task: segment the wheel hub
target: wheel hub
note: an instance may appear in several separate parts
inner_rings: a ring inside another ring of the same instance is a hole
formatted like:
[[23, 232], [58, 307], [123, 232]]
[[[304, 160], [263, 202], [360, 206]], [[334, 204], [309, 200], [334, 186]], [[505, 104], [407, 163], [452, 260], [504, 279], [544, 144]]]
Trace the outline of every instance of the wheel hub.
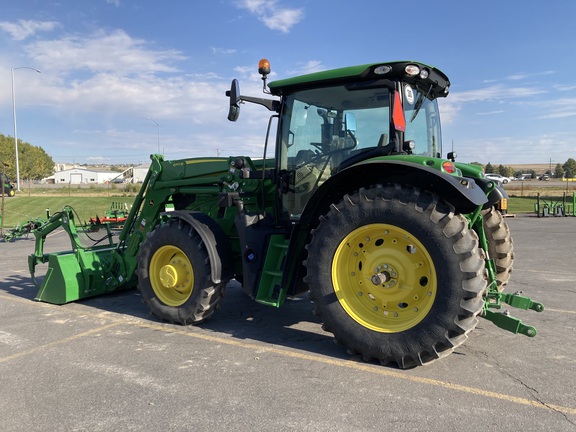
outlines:
[[161, 268], [159, 272], [159, 278], [162, 285], [166, 288], [171, 288], [179, 290], [179, 286], [183, 286], [187, 284], [190, 271], [182, 258], [175, 257], [170, 262], [163, 266]]
[[341, 305], [351, 317], [364, 326], [376, 331], [392, 333], [409, 329], [423, 320], [432, 306], [436, 293], [436, 278], [435, 267], [429, 253], [422, 243], [406, 230], [387, 224], [370, 224], [354, 230], [343, 239], [334, 257], [332, 269], [332, 276], [336, 294]]
[[194, 283], [194, 273], [190, 261], [184, 253], [177, 246], [167, 245], [160, 248], [154, 255], [151, 260], [150, 266], [151, 284], [154, 291], [160, 300], [164, 303], [170, 306], [178, 306], [184, 303], [190, 296], [192, 292]]
[[163, 286], [167, 288], [171, 288], [175, 287], [178, 283], [178, 275], [177, 271], [175, 267], [171, 265], [165, 265], [160, 269], [159, 276], [161, 282]]
[[372, 283], [376, 286], [380, 285], [384, 288], [390, 288], [396, 285], [399, 278], [398, 272], [392, 265], [388, 264], [381, 264], [376, 267], [373, 274], [370, 279]]

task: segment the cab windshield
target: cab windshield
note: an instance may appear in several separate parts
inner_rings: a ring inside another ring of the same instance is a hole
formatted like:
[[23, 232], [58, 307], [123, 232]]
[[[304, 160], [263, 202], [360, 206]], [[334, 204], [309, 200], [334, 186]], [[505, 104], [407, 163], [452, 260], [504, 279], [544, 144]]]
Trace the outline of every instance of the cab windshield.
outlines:
[[[370, 149], [387, 145], [396, 135], [391, 122], [391, 112], [392, 90], [387, 88], [349, 89], [343, 85], [299, 91], [286, 96], [281, 123], [280, 143], [277, 158], [280, 170], [284, 173], [283, 200], [284, 211], [290, 214], [290, 218], [298, 218], [313, 192], [336, 171], [344, 161]], [[413, 140], [416, 147], [406, 152], [421, 155], [436, 156], [440, 151], [440, 134], [436, 101], [430, 100], [408, 85], [403, 84], [403, 93], [406, 128], [404, 141]]]
[[406, 121], [405, 141], [414, 141], [415, 147], [411, 154], [434, 157], [441, 157], [441, 136], [440, 123], [438, 113], [437, 101], [426, 98], [425, 95], [412, 89], [408, 84], [404, 84], [404, 99], [403, 103]]

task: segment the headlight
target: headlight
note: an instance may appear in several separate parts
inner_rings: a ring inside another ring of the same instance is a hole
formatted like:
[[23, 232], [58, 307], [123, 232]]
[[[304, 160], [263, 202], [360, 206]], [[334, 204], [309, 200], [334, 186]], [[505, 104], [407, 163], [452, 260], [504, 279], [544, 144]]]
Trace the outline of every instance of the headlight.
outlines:
[[408, 75], [413, 76], [415, 76], [419, 74], [420, 73], [420, 69], [418, 66], [414, 65], [408, 65], [405, 67], [405, 71]]

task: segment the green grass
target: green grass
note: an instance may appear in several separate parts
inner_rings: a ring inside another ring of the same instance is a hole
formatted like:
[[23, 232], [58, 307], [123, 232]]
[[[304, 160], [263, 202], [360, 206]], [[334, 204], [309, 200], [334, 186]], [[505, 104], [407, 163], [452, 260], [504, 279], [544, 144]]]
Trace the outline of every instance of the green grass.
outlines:
[[534, 205], [536, 202], [536, 197], [510, 197], [508, 200], [508, 213], [514, 214], [523, 213], [534, 213]]
[[4, 203], [4, 226], [9, 228], [28, 220], [40, 217], [46, 218], [46, 209], [50, 209], [51, 214], [61, 210], [66, 205], [73, 207], [79, 215], [80, 221], [88, 221], [90, 217], [103, 216], [110, 207], [112, 202], [127, 203], [129, 208], [135, 198], [131, 197], [95, 197], [63, 196], [33, 196], [29, 197], [20, 195], [12, 198], [5, 198]]
[[[82, 196], [69, 196], [61, 193], [60, 195], [32, 196], [26, 196], [22, 194], [12, 198], [5, 197], [4, 206], [4, 227], [12, 227], [27, 220], [42, 217], [46, 217], [46, 209], [49, 208], [52, 214], [62, 209], [65, 205], [69, 205], [74, 208], [80, 217], [80, 221], [88, 221], [90, 217], [101, 216], [108, 210], [113, 202], [127, 203], [129, 209], [135, 197], [129, 196], [96, 196], [92, 197]], [[533, 213], [536, 201], [536, 197], [510, 197], [508, 203], [508, 212], [512, 214], [527, 213]], [[558, 199], [561, 200], [561, 193]]]

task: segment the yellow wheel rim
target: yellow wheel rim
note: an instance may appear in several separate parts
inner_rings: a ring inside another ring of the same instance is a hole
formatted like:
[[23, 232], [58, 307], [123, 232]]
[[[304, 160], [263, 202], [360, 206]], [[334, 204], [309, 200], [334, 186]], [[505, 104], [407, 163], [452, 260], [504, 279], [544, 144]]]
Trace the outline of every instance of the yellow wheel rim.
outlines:
[[190, 297], [192, 293], [194, 284], [194, 275], [193, 268], [188, 258], [184, 252], [176, 246], [167, 245], [158, 249], [154, 254], [150, 263], [149, 270], [151, 285], [154, 292], [160, 301], [169, 306], [177, 307], [185, 303]]
[[412, 328], [424, 319], [432, 307], [437, 291], [437, 277], [435, 267], [430, 255], [422, 243], [407, 231], [396, 226], [385, 224], [370, 224], [354, 230], [343, 239], [336, 251], [332, 265], [332, 279], [336, 295], [341, 305], [354, 320], [366, 328], [385, 333], [396, 333]]

